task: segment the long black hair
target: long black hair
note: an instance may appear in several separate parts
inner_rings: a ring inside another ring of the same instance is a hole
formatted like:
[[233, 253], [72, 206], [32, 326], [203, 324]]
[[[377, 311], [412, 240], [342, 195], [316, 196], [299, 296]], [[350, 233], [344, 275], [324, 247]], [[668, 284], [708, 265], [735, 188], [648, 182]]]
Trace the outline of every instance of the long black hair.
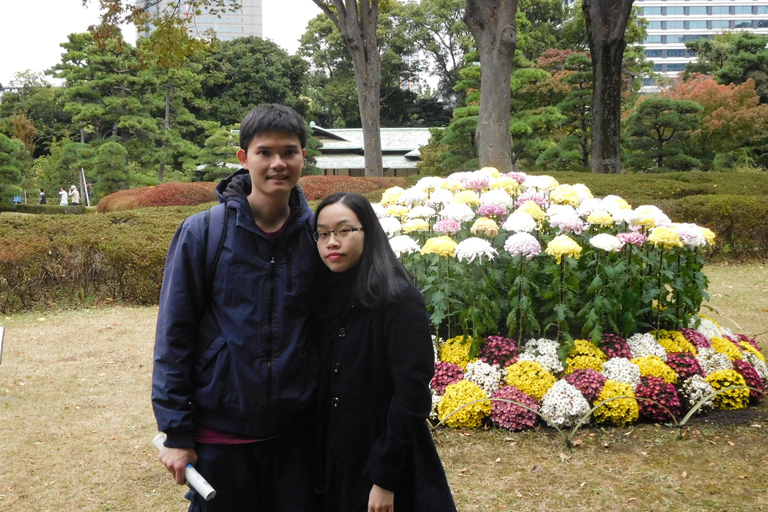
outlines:
[[342, 203], [353, 211], [362, 225], [364, 233], [364, 248], [359, 262], [355, 295], [364, 307], [373, 308], [395, 300], [400, 296], [400, 287], [399, 278], [410, 284], [411, 279], [406, 269], [398, 259], [390, 246], [389, 241], [368, 199], [358, 193], [338, 192], [329, 196], [316, 208], [315, 227], [316, 231], [318, 216], [324, 207], [337, 203]]

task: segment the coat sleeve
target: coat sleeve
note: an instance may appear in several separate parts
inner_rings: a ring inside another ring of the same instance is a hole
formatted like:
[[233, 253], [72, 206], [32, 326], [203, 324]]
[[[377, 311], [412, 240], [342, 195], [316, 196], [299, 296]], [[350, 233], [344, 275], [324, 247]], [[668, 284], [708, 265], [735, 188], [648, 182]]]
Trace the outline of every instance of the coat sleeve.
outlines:
[[159, 431], [167, 433], [166, 447], [194, 447], [193, 407], [192, 403], [194, 355], [199, 319], [205, 307], [205, 300], [203, 271], [205, 254], [205, 226], [199, 214], [186, 220], [178, 229], [170, 244], [166, 261], [160, 299], [154, 353], [152, 388], [152, 404]]
[[431, 408], [431, 395], [429, 384], [434, 372], [434, 359], [427, 311], [421, 292], [413, 286], [408, 286], [403, 296], [390, 311], [385, 320], [385, 334], [388, 345], [388, 364], [394, 384], [394, 394], [388, 409], [386, 429], [373, 445], [364, 473], [372, 482], [387, 490], [395, 491], [408, 456], [411, 452], [417, 429], [423, 428]]

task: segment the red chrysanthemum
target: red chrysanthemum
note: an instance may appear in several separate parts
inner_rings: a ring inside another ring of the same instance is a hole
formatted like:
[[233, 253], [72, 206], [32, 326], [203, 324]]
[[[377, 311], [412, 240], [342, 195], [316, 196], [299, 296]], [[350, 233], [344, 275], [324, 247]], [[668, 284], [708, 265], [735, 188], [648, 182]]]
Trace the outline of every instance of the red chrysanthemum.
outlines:
[[430, 384], [438, 395], [443, 395], [447, 386], [463, 379], [464, 373], [460, 366], [453, 363], [438, 361], [435, 365], [435, 372]]
[[[670, 411], [675, 417], [679, 417], [681, 413], [681, 403], [676, 389], [674, 385], [666, 383], [663, 379], [651, 376], [641, 377], [641, 382], [635, 390], [635, 394], [640, 410], [640, 416], [656, 421], [668, 421], [670, 419]], [[639, 398], [646, 398], [655, 401], [643, 400]]]
[[764, 384], [756, 369], [746, 361], [742, 360], [733, 361], [733, 368], [744, 377], [747, 386], [754, 388], [760, 391], [750, 390], [750, 399], [756, 401], [761, 398], [764, 390]]
[[603, 334], [599, 343], [599, 349], [600, 347], [609, 359], [616, 357], [622, 357], [627, 359], [631, 359], [634, 357], [630, 347], [626, 340], [626, 339], [614, 334]]
[[697, 349], [702, 348], [711, 348], [709, 341], [704, 335], [694, 329], [686, 328], [680, 328], [679, 331], [688, 341], [697, 347]]
[[694, 375], [698, 375], [705, 376], [705, 375], [698, 361], [694, 355], [688, 352], [668, 353], [667, 360], [667, 365], [669, 366], [678, 374], [680, 383], [681, 382]]
[[503, 368], [515, 362], [518, 354], [517, 342], [509, 338], [496, 335], [498, 336], [489, 336], [485, 338], [484, 343], [479, 353], [480, 359], [484, 362], [502, 367]]
[[[492, 401], [492, 410], [490, 418], [497, 425], [512, 431], [519, 431], [535, 426], [537, 419], [537, 414], [515, 403], [499, 401]], [[513, 386], [506, 386], [493, 394], [491, 398], [496, 398], [509, 400], [513, 400], [530, 408], [537, 411], [538, 407], [536, 400]]]
[[586, 369], [579, 369], [568, 375], [564, 378], [567, 382], [577, 388], [592, 406], [599, 395], [603, 388], [607, 379], [604, 375], [590, 368]]

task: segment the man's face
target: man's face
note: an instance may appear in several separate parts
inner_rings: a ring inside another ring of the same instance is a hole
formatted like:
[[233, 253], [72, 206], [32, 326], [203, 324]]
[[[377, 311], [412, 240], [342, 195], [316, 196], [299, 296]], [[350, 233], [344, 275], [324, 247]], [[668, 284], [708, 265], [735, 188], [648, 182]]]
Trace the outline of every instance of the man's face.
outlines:
[[298, 182], [304, 162], [305, 151], [301, 146], [299, 138], [295, 135], [290, 135], [277, 132], [266, 132], [254, 137], [250, 143], [247, 150], [238, 150], [237, 156], [242, 166], [248, 170], [252, 181], [252, 194], [270, 196], [284, 194], [288, 195]]

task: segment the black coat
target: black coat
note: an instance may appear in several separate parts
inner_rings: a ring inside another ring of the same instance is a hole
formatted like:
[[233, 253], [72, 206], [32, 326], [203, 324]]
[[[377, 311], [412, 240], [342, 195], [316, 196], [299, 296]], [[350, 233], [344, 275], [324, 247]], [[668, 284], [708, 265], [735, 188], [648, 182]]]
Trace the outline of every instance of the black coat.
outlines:
[[364, 308], [354, 300], [342, 301], [341, 306], [327, 322], [325, 341], [331, 345], [323, 350], [331, 355], [327, 366], [330, 376], [326, 384], [325, 403], [327, 419], [326, 510], [337, 512], [364, 512], [367, 508], [368, 497], [373, 484], [394, 492], [396, 512], [423, 511], [443, 512], [456, 510], [441, 463], [426, 422], [431, 408], [431, 394], [428, 386], [434, 372], [434, 359], [426, 307], [419, 289], [402, 282], [402, 297], [397, 301], [373, 310]]

